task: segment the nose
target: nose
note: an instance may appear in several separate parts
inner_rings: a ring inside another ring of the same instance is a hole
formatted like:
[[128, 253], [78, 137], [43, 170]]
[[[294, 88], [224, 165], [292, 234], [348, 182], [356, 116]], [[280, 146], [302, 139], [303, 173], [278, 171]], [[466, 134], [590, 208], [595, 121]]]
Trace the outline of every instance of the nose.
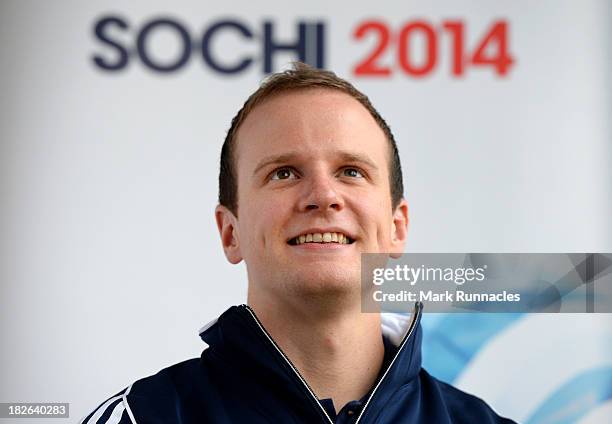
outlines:
[[301, 211], [309, 211], [318, 210], [324, 212], [333, 210], [340, 211], [344, 206], [344, 202], [341, 195], [337, 190], [335, 177], [330, 175], [317, 175], [311, 177], [311, 183], [303, 185], [305, 192], [300, 200], [299, 205]]

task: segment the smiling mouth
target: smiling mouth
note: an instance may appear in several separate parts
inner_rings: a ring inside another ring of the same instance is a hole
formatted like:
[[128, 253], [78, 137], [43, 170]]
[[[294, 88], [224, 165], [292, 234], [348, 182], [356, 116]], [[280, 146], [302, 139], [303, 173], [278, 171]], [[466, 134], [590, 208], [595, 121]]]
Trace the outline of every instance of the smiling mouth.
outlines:
[[355, 240], [349, 237], [342, 233], [332, 232], [328, 232], [324, 233], [309, 233], [300, 235], [289, 240], [287, 244], [293, 245], [297, 245], [311, 243], [328, 244], [326, 243], [345, 244], [352, 244]]

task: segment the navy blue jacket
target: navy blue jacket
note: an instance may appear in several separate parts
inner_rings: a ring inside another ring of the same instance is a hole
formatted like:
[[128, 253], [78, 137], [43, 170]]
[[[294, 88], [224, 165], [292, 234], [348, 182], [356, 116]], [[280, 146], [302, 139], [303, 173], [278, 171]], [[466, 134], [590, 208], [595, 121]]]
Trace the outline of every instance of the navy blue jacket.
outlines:
[[404, 317], [405, 322], [383, 322], [383, 333], [389, 333], [386, 343], [386, 359], [376, 384], [364, 398], [351, 402], [336, 415], [331, 400], [319, 400], [296, 369], [268, 334], [250, 308], [245, 305], [231, 307], [199, 335], [208, 345], [199, 358], [188, 360], [165, 369], [155, 375], [139, 380], [106, 401], [84, 419], [83, 423], [283, 423], [471, 423], [512, 423], [507, 419], [501, 418], [480, 399], [461, 391], [430, 376], [421, 366], [421, 328], [419, 324], [422, 306], [417, 304], [413, 317]]

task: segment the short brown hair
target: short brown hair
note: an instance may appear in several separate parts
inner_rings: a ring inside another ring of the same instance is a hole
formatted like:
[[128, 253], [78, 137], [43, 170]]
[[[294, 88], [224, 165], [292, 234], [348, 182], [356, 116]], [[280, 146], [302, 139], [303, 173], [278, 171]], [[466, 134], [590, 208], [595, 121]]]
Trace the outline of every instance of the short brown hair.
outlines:
[[251, 111], [264, 100], [283, 92], [313, 88], [324, 88], [341, 91], [356, 99], [368, 110], [385, 134], [390, 147], [390, 187], [393, 209], [397, 206], [403, 197], [403, 180], [400, 160], [396, 142], [388, 125], [371, 103], [366, 95], [359, 91], [349, 82], [337, 76], [331, 71], [317, 69], [300, 62], [293, 62], [293, 69], [270, 75], [261, 85], [246, 101], [232, 121], [221, 150], [219, 181], [219, 203], [227, 208], [237, 216], [238, 205], [237, 192], [237, 173], [234, 159], [235, 155], [236, 135], [239, 128]]

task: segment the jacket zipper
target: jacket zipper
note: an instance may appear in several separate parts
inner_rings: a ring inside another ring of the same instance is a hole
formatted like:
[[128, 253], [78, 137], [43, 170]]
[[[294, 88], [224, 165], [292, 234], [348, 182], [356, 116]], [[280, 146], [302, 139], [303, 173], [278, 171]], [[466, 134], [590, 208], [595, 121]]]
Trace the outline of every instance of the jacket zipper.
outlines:
[[395, 355], [393, 359], [387, 368], [385, 372], [381, 378], [376, 385], [374, 389], [368, 398], [357, 419], [354, 424], [358, 424], [363, 416], [371, 400], [372, 400], [381, 384], [385, 379], [388, 373], [393, 366], [399, 355], [402, 351], [407, 342], [410, 338], [419, 321], [420, 316], [423, 306], [421, 302], [416, 302], [413, 317], [410, 326]]
[[[313, 400], [329, 423], [334, 424], [332, 420], [327, 413], [310, 387], [297, 369], [272, 338], [262, 325], [252, 309], [248, 305], [244, 304], [245, 309], [249, 312], [256, 324], [272, 345], [289, 366], [308, 392]], [[401, 352], [414, 331], [417, 322], [422, 309], [422, 303], [416, 302], [412, 321], [409, 329], [401, 343], [392, 361], [368, 398], [355, 423], [358, 424], [371, 401]]]
[[330, 424], [334, 424], [332, 420], [327, 413], [320, 403], [318, 399], [310, 387], [305, 380], [301, 375], [297, 369], [272, 338], [262, 325], [252, 309], [247, 305], [243, 305], [250, 314], [259, 328], [273, 346], [293, 371], [294, 373], [301, 382], [308, 392], [312, 398], [316, 405], [318, 405], [320, 410], [324, 416]]

